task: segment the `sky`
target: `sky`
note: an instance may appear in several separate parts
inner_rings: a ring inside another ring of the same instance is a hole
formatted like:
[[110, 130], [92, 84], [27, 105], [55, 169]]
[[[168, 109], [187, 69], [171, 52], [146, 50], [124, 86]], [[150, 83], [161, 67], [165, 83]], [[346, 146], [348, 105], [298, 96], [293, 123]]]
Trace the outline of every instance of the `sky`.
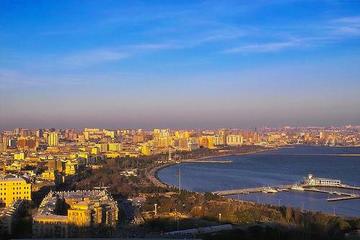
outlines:
[[225, 1], [158, 1], [64, 0], [60, 1], [52, 0], [0, 0], [0, 129], [22, 128], [75, 128], [92, 127], [115, 128], [252, 128], [266, 126], [277, 127], [286, 125], [297, 126], [335, 126], [347, 124], [360, 125], [360, 0], [322, 0]]

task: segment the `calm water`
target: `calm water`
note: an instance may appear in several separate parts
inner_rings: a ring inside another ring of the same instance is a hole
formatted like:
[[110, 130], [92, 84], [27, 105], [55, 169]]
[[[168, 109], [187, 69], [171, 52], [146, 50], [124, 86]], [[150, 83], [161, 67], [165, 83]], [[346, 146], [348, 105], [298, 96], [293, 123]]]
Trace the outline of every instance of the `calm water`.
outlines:
[[[360, 156], [355, 156], [321, 155], [324, 154], [348, 154], [355, 153], [360, 154], [360, 148], [341, 148], [319, 147], [300, 146], [292, 148], [286, 148], [267, 152], [241, 156], [220, 157], [215, 159], [230, 160], [234, 161], [228, 164], [214, 163], [189, 163], [176, 165], [165, 168], [159, 171], [158, 175], [161, 180], [169, 184], [178, 185], [178, 179], [177, 174], [180, 168], [181, 178], [181, 187], [185, 189], [201, 192], [260, 186], [267, 186], [296, 183], [309, 173], [319, 177], [323, 177], [340, 179], [345, 184], [360, 186]], [[255, 202], [286, 205], [310, 210], [321, 211], [329, 213], [334, 213], [338, 215], [355, 216], [360, 217], [360, 200], [353, 200], [334, 202], [326, 202], [327, 194], [304, 192], [282, 192], [274, 194], [253, 194], [232, 196], [232, 197]]]

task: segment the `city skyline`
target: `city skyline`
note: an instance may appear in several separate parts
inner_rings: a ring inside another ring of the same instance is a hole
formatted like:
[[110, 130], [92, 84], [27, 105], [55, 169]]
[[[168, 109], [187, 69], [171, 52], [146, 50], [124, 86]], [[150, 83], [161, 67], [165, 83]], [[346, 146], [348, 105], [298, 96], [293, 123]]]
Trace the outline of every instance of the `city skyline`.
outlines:
[[360, 71], [358, 67], [360, 48], [360, 2], [314, 1], [257, 1], [250, 3], [235, 1], [196, 1], [192, 2], [172, 1], [168, 3], [161, 1], [108, 1], [94, 2], [82, 1], [40, 2], [22, 1], [0, 1], [0, 129], [27, 128], [83, 128], [88, 127], [113, 128], [252, 128], [265, 126], [276, 127], [287, 125], [300, 126], [314, 125], [321, 126], [360, 125], [359, 103]]

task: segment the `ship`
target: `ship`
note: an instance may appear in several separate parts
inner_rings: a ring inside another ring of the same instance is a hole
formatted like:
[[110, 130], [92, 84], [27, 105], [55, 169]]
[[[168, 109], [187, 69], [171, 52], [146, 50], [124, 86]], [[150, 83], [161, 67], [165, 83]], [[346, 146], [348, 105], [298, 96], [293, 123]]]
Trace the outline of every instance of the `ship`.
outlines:
[[326, 186], [328, 187], [335, 186], [337, 187], [342, 185], [341, 180], [336, 179], [322, 178], [316, 177], [311, 174], [308, 174], [308, 176], [304, 178], [303, 183], [304, 185], [309, 186]]
[[298, 191], [304, 191], [304, 188], [298, 185], [294, 185], [290, 188], [293, 190]]

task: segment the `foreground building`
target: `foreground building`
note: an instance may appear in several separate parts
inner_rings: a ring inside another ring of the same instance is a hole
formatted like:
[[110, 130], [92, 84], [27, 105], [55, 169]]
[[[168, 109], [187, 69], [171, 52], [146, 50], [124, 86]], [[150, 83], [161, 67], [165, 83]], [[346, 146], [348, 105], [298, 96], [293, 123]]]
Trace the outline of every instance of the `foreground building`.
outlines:
[[28, 181], [21, 177], [16, 175], [8, 174], [10, 175], [0, 175], [0, 202], [1, 204], [5, 204], [5, 206], [7, 206], [11, 205], [14, 201], [19, 200], [31, 200], [31, 183], [28, 183]]
[[100, 190], [93, 190], [91, 191], [52, 192], [51, 192], [44, 198], [37, 212], [33, 217], [33, 236], [38, 237], [64, 237], [77, 236], [82, 233], [86, 233], [90, 228], [99, 227], [115, 227], [118, 220], [118, 208], [117, 203], [106, 191]]

